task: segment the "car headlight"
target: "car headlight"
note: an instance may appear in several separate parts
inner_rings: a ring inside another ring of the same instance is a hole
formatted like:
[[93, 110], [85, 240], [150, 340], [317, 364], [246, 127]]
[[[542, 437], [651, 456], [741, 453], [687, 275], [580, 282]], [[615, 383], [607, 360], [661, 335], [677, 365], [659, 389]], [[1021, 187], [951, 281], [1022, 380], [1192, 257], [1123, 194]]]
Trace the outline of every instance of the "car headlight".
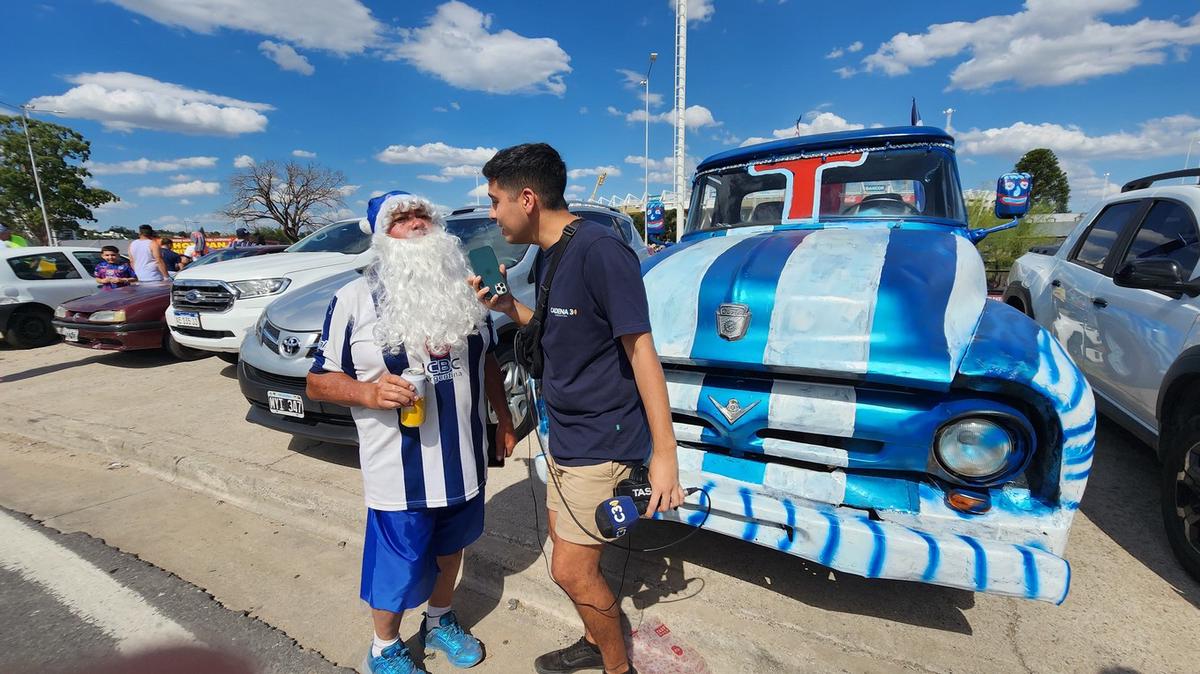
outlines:
[[242, 281], [237, 281], [230, 284], [237, 290], [239, 299], [243, 299], [264, 296], [280, 293], [289, 285], [291, 279], [283, 278], [271, 278], [269, 279], [257, 279]]
[[56, 307], [53, 315], [57, 318], [65, 318], [68, 314], [68, 312], [63, 304]]
[[968, 417], [950, 422], [939, 431], [935, 444], [935, 452], [938, 460], [946, 470], [958, 476], [973, 480], [982, 480], [999, 474], [1007, 467], [1017, 447], [1016, 440], [1011, 432], [1002, 425], [990, 419], [978, 417]]
[[266, 311], [264, 310], [261, 314], [255, 325], [254, 329], [254, 333], [261, 342], [262, 333], [267, 319], [266, 316]]
[[89, 320], [93, 322], [112, 323], [122, 323], [126, 321], [126, 314], [125, 310], [117, 310], [115, 311], [105, 310], [94, 312], [89, 316]]

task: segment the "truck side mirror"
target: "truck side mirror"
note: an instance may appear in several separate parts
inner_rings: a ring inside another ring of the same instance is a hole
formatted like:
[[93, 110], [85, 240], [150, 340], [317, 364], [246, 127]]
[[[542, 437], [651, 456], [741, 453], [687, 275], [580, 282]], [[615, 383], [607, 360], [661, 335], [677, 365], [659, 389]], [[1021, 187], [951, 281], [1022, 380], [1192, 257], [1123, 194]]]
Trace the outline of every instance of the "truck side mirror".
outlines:
[[1121, 266], [1113, 276], [1115, 286], [1144, 289], [1167, 293], [1186, 294], [1194, 296], [1200, 292], [1200, 285], [1189, 281], [1186, 273], [1176, 260], [1164, 256], [1131, 260]]
[[1025, 215], [1030, 207], [1030, 198], [1033, 187], [1033, 178], [1031, 174], [1023, 173], [1006, 173], [998, 178], [995, 205], [995, 214], [997, 218], [1019, 218]]

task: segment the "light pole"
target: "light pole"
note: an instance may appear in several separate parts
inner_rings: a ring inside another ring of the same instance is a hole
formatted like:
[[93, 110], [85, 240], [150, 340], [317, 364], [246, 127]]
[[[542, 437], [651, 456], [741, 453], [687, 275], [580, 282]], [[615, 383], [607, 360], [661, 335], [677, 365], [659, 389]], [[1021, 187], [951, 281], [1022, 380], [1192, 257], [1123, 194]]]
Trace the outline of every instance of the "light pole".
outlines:
[[957, 111], [953, 108], [949, 107], [941, 112], [946, 115], [946, 121], [945, 130], [951, 130], [951, 122], [953, 113]]
[[648, 242], [648, 225], [644, 216], [648, 214], [648, 167], [649, 163], [648, 150], [649, 108], [649, 77], [654, 63], [657, 58], [657, 52], [650, 52], [646, 77], [641, 83], [644, 87], [645, 121], [644, 164], [644, 178], [643, 207], [644, 218], [643, 233], [644, 244]]
[[[1187, 153], [1185, 159], [1184, 170], [1188, 169], [1190, 164], [1190, 158], [1192, 146], [1197, 142], [1200, 141], [1200, 136], [1194, 136], [1190, 141], [1188, 145]], [[1180, 184], [1183, 185], [1185, 181], [1186, 177], [1181, 177]]]
[[[32, 173], [35, 183], [35, 187], [47, 237], [47, 245], [55, 246], [55, 240], [49, 223], [48, 216], [40, 184], [40, 180], [32, 147], [28, 124], [28, 111], [38, 109], [28, 104], [17, 106], [3, 104], [7, 107], [14, 109], [20, 109], [22, 113], [22, 121], [24, 134], [26, 138]], [[43, 111], [58, 114], [64, 114], [63, 111], [55, 110]]]

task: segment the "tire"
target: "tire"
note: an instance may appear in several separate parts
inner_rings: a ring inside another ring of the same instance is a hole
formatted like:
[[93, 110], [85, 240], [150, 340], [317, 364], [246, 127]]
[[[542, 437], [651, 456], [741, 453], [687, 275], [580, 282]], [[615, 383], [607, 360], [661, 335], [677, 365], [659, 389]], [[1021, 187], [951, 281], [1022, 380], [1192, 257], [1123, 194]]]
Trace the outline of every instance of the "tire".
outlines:
[[1192, 577], [1200, 581], [1200, 414], [1191, 417], [1171, 440], [1163, 456], [1161, 491], [1162, 514], [1168, 540], [1179, 562]]
[[[517, 439], [521, 440], [531, 432], [534, 426], [534, 416], [531, 412], [526, 389], [526, 373], [515, 360], [512, 342], [510, 338], [497, 346], [496, 355], [504, 379], [506, 396], [509, 401], [509, 406]], [[489, 419], [494, 421], [494, 414], [489, 407]]]
[[211, 352], [205, 351], [184, 346], [175, 340], [169, 329], [164, 339], [164, 348], [172, 356], [178, 360], [183, 361], [191, 361], [211, 356]]
[[46, 346], [57, 341], [58, 337], [51, 323], [53, 312], [43, 307], [35, 305], [20, 308], [11, 314], [4, 336], [5, 340], [13, 347], [17, 349], [26, 349]]
[[237, 366], [239, 360], [239, 355], [236, 353], [220, 352], [216, 352], [216, 356], [221, 360], [229, 364]]

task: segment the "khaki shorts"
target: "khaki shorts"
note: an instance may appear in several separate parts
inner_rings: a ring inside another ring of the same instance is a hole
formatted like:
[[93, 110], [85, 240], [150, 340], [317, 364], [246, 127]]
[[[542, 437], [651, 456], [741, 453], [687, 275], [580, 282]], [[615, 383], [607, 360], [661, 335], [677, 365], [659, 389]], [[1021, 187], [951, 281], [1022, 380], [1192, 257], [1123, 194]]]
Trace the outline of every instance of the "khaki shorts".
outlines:
[[558, 466], [546, 452], [548, 473], [546, 505], [548, 510], [556, 512], [557, 518], [554, 533], [563, 540], [582, 545], [599, 545], [601, 540], [612, 540], [601, 537], [595, 522], [595, 511], [598, 505], [613, 496], [613, 490], [618, 483], [630, 475], [633, 466], [628, 464], [613, 462], [584, 466]]

